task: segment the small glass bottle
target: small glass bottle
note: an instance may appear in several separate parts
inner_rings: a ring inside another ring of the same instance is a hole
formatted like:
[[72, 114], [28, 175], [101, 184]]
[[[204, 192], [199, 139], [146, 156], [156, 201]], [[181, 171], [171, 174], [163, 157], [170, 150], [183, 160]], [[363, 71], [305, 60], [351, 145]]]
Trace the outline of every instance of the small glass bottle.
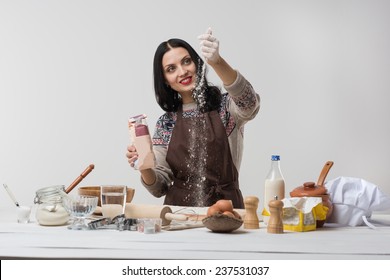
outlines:
[[67, 195], [65, 191], [65, 185], [56, 185], [58, 186], [53, 186], [42, 188], [36, 191], [36, 196], [34, 200], [34, 204], [38, 204], [36, 212], [36, 219], [40, 225], [49, 226], [65, 225], [68, 222], [70, 217], [69, 214], [63, 206], [62, 201], [63, 197]]
[[264, 208], [262, 214], [264, 223], [267, 225], [270, 217], [269, 202], [277, 197], [279, 201], [280, 200], [284, 199], [285, 195], [285, 183], [284, 178], [281, 171], [280, 164], [280, 155], [271, 155], [271, 167], [265, 180], [264, 191]]

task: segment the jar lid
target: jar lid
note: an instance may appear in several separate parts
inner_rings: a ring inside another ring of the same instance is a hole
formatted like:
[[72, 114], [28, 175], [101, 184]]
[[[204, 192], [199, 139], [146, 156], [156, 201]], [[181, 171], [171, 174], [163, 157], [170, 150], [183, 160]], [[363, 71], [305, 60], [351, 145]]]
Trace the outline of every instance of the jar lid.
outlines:
[[37, 194], [47, 193], [58, 192], [65, 192], [65, 186], [63, 185], [52, 185], [54, 186], [45, 187], [41, 188], [36, 191]]
[[314, 196], [323, 195], [327, 194], [327, 191], [325, 187], [321, 185], [317, 185], [313, 182], [307, 182], [303, 184], [304, 185], [296, 188], [292, 191], [290, 192], [290, 196], [293, 197], [301, 197], [308, 196], [306, 197]]
[[40, 203], [44, 200], [61, 201], [63, 196], [66, 196], [65, 190], [65, 186], [63, 185], [54, 185], [56, 186], [52, 186], [41, 188], [36, 191], [36, 195], [34, 199], [34, 204]]

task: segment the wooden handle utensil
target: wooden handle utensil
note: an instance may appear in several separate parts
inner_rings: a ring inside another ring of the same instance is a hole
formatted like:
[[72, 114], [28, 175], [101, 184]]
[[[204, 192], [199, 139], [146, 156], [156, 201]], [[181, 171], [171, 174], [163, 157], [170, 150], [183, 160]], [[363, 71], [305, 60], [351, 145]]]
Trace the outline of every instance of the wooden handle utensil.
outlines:
[[79, 177], [77, 177], [73, 183], [64, 191], [67, 193], [68, 193], [72, 190], [94, 169], [94, 164], [90, 164]]
[[332, 161], [327, 161], [324, 166], [321, 172], [317, 182], [317, 186], [323, 186], [324, 183], [329, 171], [333, 165], [335, 163]]

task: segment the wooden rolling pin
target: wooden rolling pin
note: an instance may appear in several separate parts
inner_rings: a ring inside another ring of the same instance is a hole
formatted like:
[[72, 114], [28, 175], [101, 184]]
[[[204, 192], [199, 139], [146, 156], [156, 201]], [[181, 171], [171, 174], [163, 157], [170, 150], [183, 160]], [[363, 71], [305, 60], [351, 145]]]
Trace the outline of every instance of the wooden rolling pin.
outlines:
[[127, 203], [125, 209], [125, 218], [162, 218], [162, 227], [170, 224], [172, 220], [183, 221], [187, 221], [190, 217], [186, 215], [182, 214], [176, 214], [172, 213], [172, 209], [168, 206], [162, 205], [155, 205], [139, 204]]

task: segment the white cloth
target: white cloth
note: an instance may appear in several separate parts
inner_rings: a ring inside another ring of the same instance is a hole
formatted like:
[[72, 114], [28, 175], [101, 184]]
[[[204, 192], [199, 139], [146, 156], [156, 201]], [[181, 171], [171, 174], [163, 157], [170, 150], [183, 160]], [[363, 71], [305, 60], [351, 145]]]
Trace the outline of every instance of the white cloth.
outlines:
[[390, 197], [386, 195], [374, 184], [359, 178], [345, 177], [339, 177], [330, 181], [326, 182], [325, 186], [330, 194], [330, 198], [333, 204], [333, 213], [326, 222], [352, 226], [359, 226], [364, 224], [364, 217], [371, 217], [372, 211], [382, 211], [390, 209]]
[[322, 202], [322, 199], [319, 197], [294, 197], [290, 198], [286, 198], [282, 200], [284, 204], [283, 208], [293, 208], [303, 213], [303, 214], [307, 214], [312, 212], [313, 208]]

